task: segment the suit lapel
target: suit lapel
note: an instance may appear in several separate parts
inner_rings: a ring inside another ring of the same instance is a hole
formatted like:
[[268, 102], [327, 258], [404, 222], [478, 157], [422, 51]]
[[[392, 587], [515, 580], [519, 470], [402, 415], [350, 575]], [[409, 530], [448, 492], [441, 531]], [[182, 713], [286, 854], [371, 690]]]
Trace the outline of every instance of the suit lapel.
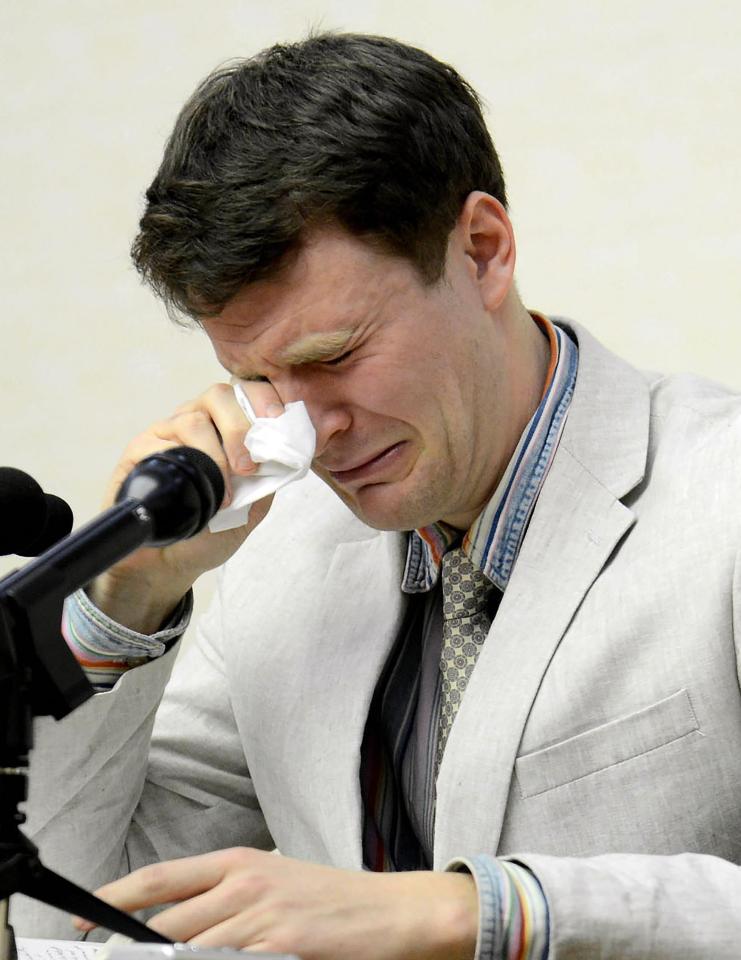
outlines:
[[580, 347], [579, 373], [567, 424], [546, 483], [542, 490], [511, 579], [450, 734], [438, 777], [435, 846], [435, 866], [443, 865], [450, 857], [496, 851], [502, 828], [515, 758], [528, 714], [547, 666], [587, 591], [634, 520], [632, 512], [619, 501], [642, 480], [647, 450], [649, 398], [644, 378], [603, 349], [584, 330], [574, 328]]
[[[290, 742], [283, 742], [281, 769], [291, 771], [293, 803], [288, 803], [284, 785], [277, 781], [271, 809], [278, 811], [279, 822], [270, 823], [279, 847], [285, 836], [294, 855], [356, 869], [362, 866], [362, 806], [359, 771], [362, 738], [376, 682], [398, 633], [403, 612], [400, 587], [403, 571], [405, 537], [390, 533], [380, 533], [361, 540], [340, 543], [335, 549], [324, 579], [324, 596], [316, 597], [310, 608], [323, 610], [321, 622], [311, 626], [312, 641], [305, 651], [296, 649], [291, 670], [301, 673], [300, 701], [285, 705], [289, 713], [296, 712], [303, 718], [301, 724], [287, 723], [292, 731]], [[298, 822], [306, 809], [312, 809], [310, 828]], [[281, 724], [276, 724], [276, 735], [280, 735]]]

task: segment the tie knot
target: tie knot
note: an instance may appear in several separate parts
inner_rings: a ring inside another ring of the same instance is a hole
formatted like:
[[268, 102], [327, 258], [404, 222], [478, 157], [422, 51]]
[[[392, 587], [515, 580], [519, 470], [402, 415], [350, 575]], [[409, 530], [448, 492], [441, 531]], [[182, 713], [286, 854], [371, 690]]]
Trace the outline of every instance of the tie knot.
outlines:
[[441, 573], [443, 604], [443, 616], [446, 620], [472, 616], [485, 610], [493, 585], [480, 569], [473, 564], [460, 547], [450, 551], [443, 556]]

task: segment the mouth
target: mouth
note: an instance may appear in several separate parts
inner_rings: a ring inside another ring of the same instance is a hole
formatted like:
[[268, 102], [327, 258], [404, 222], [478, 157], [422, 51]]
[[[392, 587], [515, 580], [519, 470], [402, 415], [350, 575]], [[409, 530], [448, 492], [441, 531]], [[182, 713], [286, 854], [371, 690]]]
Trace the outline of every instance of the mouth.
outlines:
[[406, 445], [405, 440], [392, 445], [365, 461], [348, 469], [327, 471], [334, 481], [342, 486], [346, 486], [355, 483], [381, 482], [384, 473], [399, 460]]

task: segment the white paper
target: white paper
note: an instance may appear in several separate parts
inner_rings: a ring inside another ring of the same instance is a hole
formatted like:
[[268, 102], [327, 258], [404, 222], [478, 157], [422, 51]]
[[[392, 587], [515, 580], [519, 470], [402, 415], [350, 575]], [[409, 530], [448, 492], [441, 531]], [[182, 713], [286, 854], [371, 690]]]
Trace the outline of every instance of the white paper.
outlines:
[[253, 426], [245, 434], [244, 443], [253, 461], [259, 465], [256, 473], [248, 477], [232, 475], [232, 500], [228, 507], [218, 511], [209, 523], [210, 532], [217, 532], [241, 526], [247, 522], [250, 504], [305, 476], [310, 468], [316, 446], [316, 434], [303, 401], [286, 404], [284, 413], [275, 418], [257, 417], [250, 403], [239, 385], [234, 385], [235, 398]]
[[18, 960], [91, 960], [102, 945], [99, 943], [47, 939], [25, 938], [16, 938]]
[[90, 960], [94, 957], [98, 960], [106, 960], [115, 948], [133, 943], [132, 938], [114, 932], [105, 943], [97, 942], [73, 941], [47, 939], [25, 938], [16, 938], [18, 960]]

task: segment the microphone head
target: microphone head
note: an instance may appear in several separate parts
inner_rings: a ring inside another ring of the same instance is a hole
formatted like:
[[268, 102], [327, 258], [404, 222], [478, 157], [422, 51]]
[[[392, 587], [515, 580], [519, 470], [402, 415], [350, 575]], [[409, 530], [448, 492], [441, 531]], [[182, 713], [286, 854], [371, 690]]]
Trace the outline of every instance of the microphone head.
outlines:
[[45, 497], [41, 487], [31, 476], [20, 470], [10, 467], [1, 467], [0, 472], [0, 555], [20, 553], [40, 535], [46, 521], [47, 507]]
[[202, 530], [223, 502], [225, 487], [220, 469], [208, 455], [197, 449], [188, 447], [176, 447], [153, 455], [141, 461], [127, 477], [117, 495], [116, 502], [129, 498], [139, 501], [147, 510], [151, 516], [152, 532], [147, 542], [150, 546], [164, 546], [195, 535]]
[[71, 532], [74, 520], [72, 511], [68, 503], [58, 496], [51, 494], [44, 494], [46, 505], [46, 520], [42, 529], [35, 539], [18, 546], [14, 553], [23, 556], [34, 557], [39, 555], [65, 537]]
[[40, 486], [31, 476], [20, 470], [10, 467], [1, 467], [0, 472], [0, 555], [14, 554], [27, 557], [36, 556], [71, 532], [73, 522], [72, 511], [67, 503], [56, 495], [45, 494]]

